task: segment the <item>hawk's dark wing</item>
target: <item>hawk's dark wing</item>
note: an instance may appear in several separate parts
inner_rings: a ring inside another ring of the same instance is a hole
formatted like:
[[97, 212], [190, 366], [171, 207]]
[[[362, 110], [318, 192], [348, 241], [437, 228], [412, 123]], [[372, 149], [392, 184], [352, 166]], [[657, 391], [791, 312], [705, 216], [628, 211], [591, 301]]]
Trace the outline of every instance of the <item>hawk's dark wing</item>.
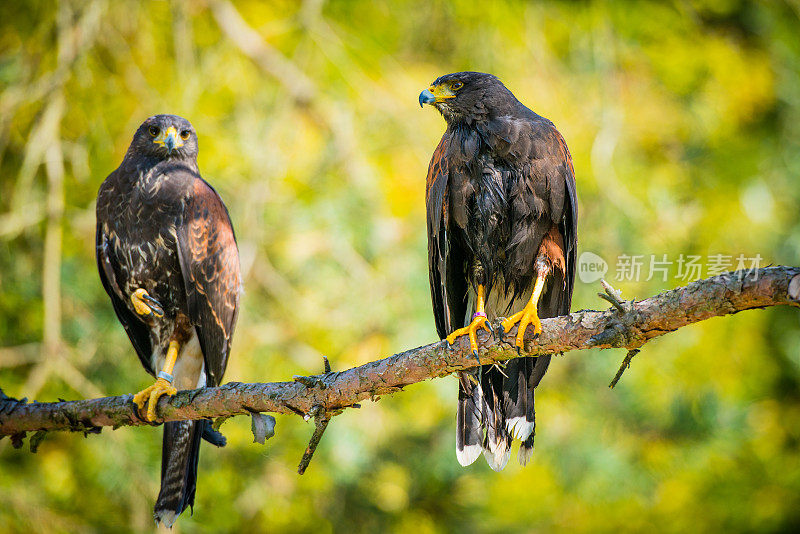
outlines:
[[[464, 249], [455, 239], [457, 233], [451, 225], [449, 210], [450, 197], [449, 192], [450, 165], [447, 158], [451, 137], [448, 130], [443, 136], [433, 155], [429, 166], [426, 183], [426, 193], [429, 275], [434, 317], [438, 335], [442, 339], [464, 324], [467, 311], [468, 289], [467, 262]], [[460, 382], [457, 418], [457, 452], [461, 463], [466, 465], [475, 459], [463, 460], [465, 447], [474, 449], [482, 442], [481, 429], [482, 410], [481, 389], [474, 387], [468, 376], [470, 372], [460, 372], [459, 377]]]
[[569, 314], [576, 272], [577, 232], [578, 211], [575, 174], [571, 155], [563, 136], [550, 124], [558, 142], [560, 155], [565, 165], [563, 175], [567, 190], [565, 201], [565, 213], [559, 227], [564, 240], [566, 267], [566, 277], [565, 298], [561, 304], [560, 314]]
[[547, 202], [551, 226], [556, 228], [563, 242], [564, 278], [560, 283], [554, 283], [550, 291], [542, 301], [539, 317], [553, 317], [569, 313], [574, 284], [577, 246], [577, 201], [575, 175], [570, 152], [561, 134], [549, 120], [541, 119], [532, 123], [531, 127], [538, 142], [536, 148], [532, 148], [529, 157], [531, 162], [529, 175], [524, 177], [534, 195], [543, 202]]
[[177, 231], [178, 252], [186, 293], [188, 315], [197, 332], [205, 362], [208, 385], [218, 385], [225, 371], [238, 310], [241, 279], [236, 240], [227, 209], [214, 189], [199, 177], [195, 182], [193, 193], [187, 199], [183, 220]]
[[426, 195], [429, 274], [434, 316], [438, 335], [443, 339], [454, 330], [462, 326], [466, 312], [468, 283], [465, 271], [465, 259], [460, 247], [455, 246], [452, 240], [448, 210], [449, 197], [448, 190], [449, 169], [446, 155], [450, 141], [449, 134], [445, 133], [435, 151], [429, 166], [426, 183]]
[[[132, 313], [126, 304], [119, 296], [123, 294], [117, 284], [115, 273], [118, 267], [112, 254], [109, 254], [109, 237], [103, 233], [99, 216], [96, 232], [96, 257], [99, 273], [103, 287], [111, 299], [114, 310], [120, 322], [123, 326], [143, 366], [154, 377], [156, 372], [152, 367], [151, 357], [153, 350], [148, 326]], [[106, 202], [109, 197], [102, 192], [98, 197], [98, 203]], [[98, 205], [98, 211], [105, 210], [104, 206]]]

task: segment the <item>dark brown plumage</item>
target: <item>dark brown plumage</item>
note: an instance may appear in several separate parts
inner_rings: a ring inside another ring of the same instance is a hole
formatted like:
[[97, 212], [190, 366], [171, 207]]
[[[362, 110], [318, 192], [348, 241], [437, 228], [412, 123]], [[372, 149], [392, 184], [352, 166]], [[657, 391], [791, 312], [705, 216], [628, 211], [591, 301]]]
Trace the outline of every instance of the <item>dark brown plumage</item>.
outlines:
[[[158, 397], [182, 389], [219, 385], [226, 369], [237, 314], [241, 283], [237, 245], [227, 209], [214, 189], [201, 178], [197, 165], [197, 137], [190, 123], [179, 116], [158, 115], [149, 118], [139, 127], [121, 164], [101, 185], [97, 200], [97, 262], [102, 282], [143, 366], [152, 376], [160, 376], [155, 385], [137, 395], [136, 402], [142, 407], [149, 402], [148, 418], [153, 419]], [[156, 520], [170, 526], [181, 512], [194, 501], [200, 440], [204, 438], [221, 447], [225, 440], [206, 421], [167, 422], [164, 426], [161, 487], [154, 511]], [[174, 366], [168, 365], [172, 355]]]
[[[523, 335], [528, 323], [540, 330], [538, 317], [551, 317], [569, 313], [575, 271], [577, 204], [574, 170], [566, 144], [552, 123], [524, 106], [494, 75], [474, 72], [462, 72], [442, 76], [420, 94], [419, 103], [436, 106], [446, 120], [447, 128], [433, 155], [427, 177], [426, 196], [430, 283], [434, 314], [439, 335], [452, 342], [456, 336], [467, 334], [477, 356], [476, 329], [487, 327], [493, 318], [515, 314], [502, 323], [506, 331], [518, 321]], [[532, 454], [535, 425], [534, 390], [546, 371], [551, 357], [511, 359], [504, 367], [486, 366], [460, 374], [457, 422], [457, 456], [462, 466], [471, 464], [482, 450], [492, 468], [500, 471], [508, 461], [512, 438], [522, 441], [518, 458], [524, 466]], [[522, 345], [522, 334], [515, 344]]]

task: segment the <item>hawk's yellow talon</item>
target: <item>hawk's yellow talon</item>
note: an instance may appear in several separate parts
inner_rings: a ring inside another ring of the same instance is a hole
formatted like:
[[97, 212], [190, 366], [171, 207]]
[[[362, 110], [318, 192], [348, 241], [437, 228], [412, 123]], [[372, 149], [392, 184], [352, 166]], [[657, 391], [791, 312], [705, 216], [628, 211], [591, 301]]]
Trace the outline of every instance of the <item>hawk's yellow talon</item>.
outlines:
[[147, 316], [152, 314], [157, 317], [163, 317], [163, 312], [158, 301], [151, 297], [145, 289], [141, 288], [134, 291], [130, 298], [136, 312], [140, 315]]
[[476, 333], [480, 328], [485, 328], [491, 335], [492, 331], [489, 322], [485, 316], [476, 316], [468, 326], [454, 331], [446, 338], [449, 345], [452, 345], [458, 337], [465, 335], [469, 335], [470, 347], [472, 352], [476, 354], [478, 349]]
[[134, 395], [134, 401], [139, 408], [140, 412], [144, 409], [145, 404], [147, 404], [146, 420], [151, 421], [156, 420], [156, 408], [159, 398], [165, 395], [170, 396], [176, 395], [177, 391], [169, 382], [162, 378], [158, 378], [154, 384]]
[[515, 324], [520, 323], [514, 345], [521, 349], [524, 349], [524, 339], [527, 328], [530, 324], [534, 326], [534, 335], [540, 334], [542, 330], [541, 322], [538, 316], [537, 310], [537, 306], [535, 302], [529, 302], [523, 310], [502, 321], [501, 323], [503, 332], [508, 332]]
[[140, 414], [146, 403], [148, 407], [146, 415], [147, 421], [153, 421], [156, 417], [156, 408], [159, 398], [164, 395], [171, 396], [176, 395], [177, 389], [171, 385], [172, 378], [172, 374], [177, 359], [179, 346], [178, 342], [173, 340], [169, 345], [163, 370], [160, 373], [154, 384], [143, 390], [135, 394], [133, 400], [138, 407]]
[[528, 326], [532, 324], [534, 327], [534, 335], [537, 336], [542, 332], [542, 327], [541, 322], [538, 316], [538, 301], [543, 290], [546, 272], [540, 272], [537, 277], [530, 301], [526, 305], [523, 310], [502, 321], [501, 326], [502, 334], [508, 333], [515, 324], [519, 323], [515, 344], [518, 350], [524, 349], [524, 337]]
[[477, 334], [478, 329], [483, 328], [492, 335], [493, 333], [490, 324], [486, 316], [484, 305], [484, 286], [478, 285], [476, 311], [470, 324], [466, 327], [458, 329], [454, 331], [446, 337], [448, 345], [452, 345], [457, 338], [465, 334], [469, 336], [470, 348], [476, 360], [480, 363], [478, 353]]
[[153, 312], [148, 305], [144, 303], [142, 299], [143, 295], [147, 294], [146, 290], [140, 288], [133, 293], [130, 298], [136, 312], [141, 315], [148, 315]]

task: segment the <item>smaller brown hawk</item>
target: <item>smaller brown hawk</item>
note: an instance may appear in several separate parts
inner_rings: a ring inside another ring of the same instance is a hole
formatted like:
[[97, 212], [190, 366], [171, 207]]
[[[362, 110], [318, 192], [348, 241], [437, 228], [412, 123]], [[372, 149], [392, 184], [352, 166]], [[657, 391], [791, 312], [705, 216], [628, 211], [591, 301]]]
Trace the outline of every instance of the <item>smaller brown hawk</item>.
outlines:
[[[147, 405], [146, 419], [155, 420], [158, 397], [175, 394], [177, 390], [219, 385], [225, 373], [238, 312], [241, 284], [238, 250], [228, 211], [217, 193], [200, 175], [197, 163], [198, 144], [195, 130], [186, 119], [172, 115], [157, 115], [147, 119], [137, 130], [120, 166], [107, 177], [100, 188], [97, 200], [96, 256], [101, 280], [145, 370], [157, 379], [154, 384], [135, 395], [134, 400], [141, 411]], [[155, 521], [171, 526], [182, 511], [194, 504], [200, 441], [204, 438], [221, 447], [225, 439], [212, 429], [208, 421], [165, 422], [162, 451], [161, 488], [154, 510]]]

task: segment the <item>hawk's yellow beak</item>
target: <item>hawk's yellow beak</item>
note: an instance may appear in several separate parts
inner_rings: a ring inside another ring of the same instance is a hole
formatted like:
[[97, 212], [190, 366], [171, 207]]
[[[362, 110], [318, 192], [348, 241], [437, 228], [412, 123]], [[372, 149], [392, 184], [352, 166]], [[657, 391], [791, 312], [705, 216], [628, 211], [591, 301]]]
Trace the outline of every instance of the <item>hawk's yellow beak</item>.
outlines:
[[181, 139], [175, 127], [171, 126], [160, 133], [153, 141], [153, 142], [166, 148], [169, 154], [175, 149], [182, 147], [184, 143]]
[[454, 98], [456, 95], [450, 88], [444, 85], [438, 85], [434, 86], [431, 86], [419, 94], [419, 103], [421, 107], [425, 104], [432, 104], [450, 98]]

